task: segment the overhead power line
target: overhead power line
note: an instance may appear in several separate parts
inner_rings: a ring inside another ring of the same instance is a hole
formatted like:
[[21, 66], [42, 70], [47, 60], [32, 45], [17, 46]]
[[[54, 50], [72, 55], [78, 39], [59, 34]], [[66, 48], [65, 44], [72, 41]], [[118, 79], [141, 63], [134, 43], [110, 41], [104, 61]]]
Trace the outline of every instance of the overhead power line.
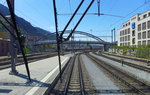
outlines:
[[[122, 16], [115, 15], [111, 14], [108, 14], [100, 13], [100, 15], [103, 15], [116, 17], [125, 18]], [[63, 14], [57, 14], [61, 16], [72, 15], [71, 13], [67, 13]], [[99, 15], [99, 13], [88, 13], [85, 15]], [[75, 15], [82, 15], [82, 13], [78, 13]]]
[[117, 21], [111, 25], [111, 26], [116, 24], [125, 18], [139, 9], [145, 5], [150, 2], [150, 0], [145, 2], [144, 3], [132, 11], [122, 18]]

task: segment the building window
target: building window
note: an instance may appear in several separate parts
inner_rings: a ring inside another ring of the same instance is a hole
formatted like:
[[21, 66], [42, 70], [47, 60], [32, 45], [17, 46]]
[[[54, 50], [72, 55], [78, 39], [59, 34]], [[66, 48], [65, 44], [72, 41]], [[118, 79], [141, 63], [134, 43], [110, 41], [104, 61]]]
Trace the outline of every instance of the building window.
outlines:
[[128, 47], [130, 44], [130, 42], [128, 42]]
[[138, 45], [141, 45], [141, 41], [138, 41]]
[[135, 30], [132, 31], [132, 36], [135, 36]]
[[138, 27], [138, 31], [141, 31], [141, 24], [139, 24]]
[[130, 28], [128, 28], [128, 34], [130, 34]]
[[122, 37], [122, 41], [124, 41], [124, 37]]
[[122, 37], [120, 37], [120, 42], [122, 42]]
[[127, 29], [125, 29], [125, 36], [127, 33]]
[[122, 31], [120, 31], [120, 36], [122, 36]]
[[140, 17], [138, 17], [138, 20], [140, 20]]
[[147, 14], [143, 15], [143, 18], [146, 18], [147, 16]]
[[123, 35], [125, 34], [124, 31], [125, 30], [122, 31]]
[[146, 22], [142, 23], [142, 30], [145, 30], [146, 28]]
[[141, 39], [141, 33], [138, 33], [138, 39]]
[[147, 38], [150, 38], [150, 29], [147, 33]]
[[146, 39], [146, 31], [142, 33], [142, 38], [145, 39]]
[[148, 40], [147, 44], [150, 44], [150, 40]]
[[130, 35], [128, 35], [128, 41], [130, 41]]
[[127, 24], [130, 25], [130, 22]]
[[142, 41], [142, 45], [146, 45], [146, 41]]
[[135, 44], [135, 38], [132, 39], [132, 44]]
[[147, 23], [147, 27], [149, 30], [150, 26], [150, 21], [148, 21]]
[[127, 36], [125, 36], [125, 41], [127, 41]]
[[150, 12], [149, 11], [148, 16], [150, 16]]

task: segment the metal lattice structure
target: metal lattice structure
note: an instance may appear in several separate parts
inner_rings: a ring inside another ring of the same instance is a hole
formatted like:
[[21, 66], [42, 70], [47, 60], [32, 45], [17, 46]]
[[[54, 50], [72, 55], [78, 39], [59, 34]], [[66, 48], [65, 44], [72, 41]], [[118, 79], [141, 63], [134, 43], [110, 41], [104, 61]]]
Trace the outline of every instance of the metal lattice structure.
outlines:
[[[79, 34], [87, 36], [92, 38], [100, 42], [106, 43], [105, 42], [105, 41], [98, 37], [89, 33], [81, 31], [75, 31], [74, 34]], [[72, 31], [67, 31], [64, 33], [70, 33]]]
[[[96, 40], [102, 43], [109, 43], [96, 36], [92, 34], [86, 32], [80, 31], [75, 31], [74, 34], [79, 34], [87, 36]], [[56, 35], [55, 31], [54, 33], [50, 34], [49, 36], [51, 37]], [[64, 32], [66, 33], [64, 34], [68, 34], [72, 31], [68, 30]], [[58, 32], [61, 33], [61, 32], [62, 31]]]

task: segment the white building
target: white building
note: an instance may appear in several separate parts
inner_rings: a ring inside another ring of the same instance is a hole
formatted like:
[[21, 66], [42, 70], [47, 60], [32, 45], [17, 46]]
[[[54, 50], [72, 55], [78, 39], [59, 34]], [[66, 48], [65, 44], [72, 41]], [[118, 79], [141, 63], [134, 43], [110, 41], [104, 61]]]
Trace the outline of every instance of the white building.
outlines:
[[138, 14], [132, 17], [126, 22], [122, 24], [122, 28], [118, 30], [118, 46], [122, 46], [135, 45], [143, 45], [150, 44], [150, 10], [141, 14]]

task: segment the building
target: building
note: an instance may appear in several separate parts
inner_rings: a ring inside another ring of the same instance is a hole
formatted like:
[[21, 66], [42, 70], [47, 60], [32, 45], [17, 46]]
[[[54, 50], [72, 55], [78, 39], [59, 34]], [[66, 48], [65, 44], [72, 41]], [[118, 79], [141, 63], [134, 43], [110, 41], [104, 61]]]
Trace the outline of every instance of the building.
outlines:
[[10, 33], [8, 32], [4, 32], [0, 31], [0, 38], [5, 39], [10, 39]]
[[9, 40], [5, 40], [0, 38], [0, 56], [7, 55], [9, 52], [9, 47], [10, 41]]
[[118, 30], [118, 46], [122, 46], [137, 45], [145, 45], [150, 44], [150, 10], [141, 14], [138, 14], [133, 16], [126, 22], [122, 24], [122, 28]]

